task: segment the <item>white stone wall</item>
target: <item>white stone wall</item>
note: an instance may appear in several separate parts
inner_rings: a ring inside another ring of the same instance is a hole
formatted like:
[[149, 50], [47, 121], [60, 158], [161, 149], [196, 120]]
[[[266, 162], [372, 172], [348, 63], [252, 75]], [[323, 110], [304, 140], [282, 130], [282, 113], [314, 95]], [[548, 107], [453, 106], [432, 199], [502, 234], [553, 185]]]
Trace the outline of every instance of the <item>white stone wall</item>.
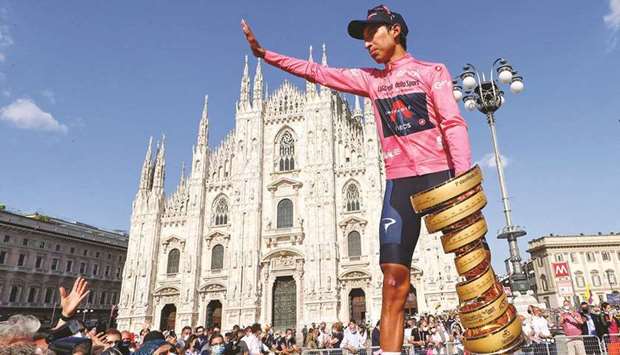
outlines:
[[[145, 162], [139, 191], [134, 202], [130, 233], [130, 242], [122, 289], [119, 320], [120, 328], [138, 330], [146, 324], [158, 329], [163, 305], [173, 303], [177, 306], [176, 326], [205, 324], [209, 301], [218, 300], [223, 304], [222, 320], [224, 328], [256, 322], [272, 323], [272, 288], [277, 276], [292, 276], [296, 282], [297, 298], [297, 328], [312, 322], [349, 320], [349, 293], [354, 287], [365, 291], [367, 319], [373, 323], [380, 318], [382, 276], [378, 263], [378, 232], [385, 177], [373, 119], [367, 99], [364, 111], [357, 105], [352, 111], [340, 94], [308, 84], [305, 92], [286, 82], [266, 99], [255, 89], [261, 86], [262, 72], [254, 77], [254, 96], [250, 98], [247, 61], [237, 108], [236, 127], [215, 150], [207, 149], [208, 114], [206, 102], [194, 151], [190, 175], [182, 178], [177, 191], [164, 199], [163, 191], [151, 187], [158, 176], [148, 171], [164, 161], [160, 158]], [[437, 235], [429, 236], [424, 230], [413, 260], [412, 283], [417, 291], [419, 312], [426, 312], [454, 308], [457, 302], [454, 286], [457, 278], [451, 255], [444, 255]], [[279, 156], [278, 139], [286, 129], [295, 136], [295, 170], [280, 173], [277, 166]], [[277, 203], [284, 198], [290, 198], [294, 207], [293, 227], [277, 229]], [[346, 212], [343, 186], [353, 181], [359, 186], [362, 200], [360, 211]], [[226, 198], [229, 206], [228, 223], [222, 226], [213, 225], [213, 203], [220, 197]], [[362, 256], [353, 260], [348, 256], [347, 235], [353, 230], [362, 236]], [[224, 246], [224, 269], [211, 271], [211, 252], [216, 243]], [[174, 247], [182, 251], [178, 273], [170, 275], [166, 271], [168, 254]]]
[[[607, 294], [620, 291], [619, 281], [620, 265], [620, 235], [614, 234], [603, 234], [599, 235], [588, 235], [546, 236], [530, 241], [528, 251], [531, 255], [536, 280], [538, 301], [544, 303], [553, 308], [562, 306], [564, 297], [559, 294], [551, 264], [564, 261], [568, 262], [573, 291], [580, 301], [584, 300], [587, 286], [591, 290], [593, 303], [597, 304], [607, 300]], [[593, 278], [598, 273], [600, 283]], [[546, 289], [542, 280], [546, 279]], [[609, 277], [608, 272], [611, 272], [613, 276]]]

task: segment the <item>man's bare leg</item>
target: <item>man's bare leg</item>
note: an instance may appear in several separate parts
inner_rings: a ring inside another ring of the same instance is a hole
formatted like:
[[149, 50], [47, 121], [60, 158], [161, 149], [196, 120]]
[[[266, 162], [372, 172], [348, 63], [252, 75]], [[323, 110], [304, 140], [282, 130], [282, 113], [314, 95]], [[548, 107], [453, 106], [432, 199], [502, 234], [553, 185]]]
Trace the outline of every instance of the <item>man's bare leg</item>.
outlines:
[[404, 307], [410, 288], [410, 270], [406, 266], [399, 264], [388, 263], [380, 265], [384, 276], [382, 291], [383, 294], [382, 301], [380, 343], [382, 352], [396, 352], [400, 353], [403, 345], [404, 321]]

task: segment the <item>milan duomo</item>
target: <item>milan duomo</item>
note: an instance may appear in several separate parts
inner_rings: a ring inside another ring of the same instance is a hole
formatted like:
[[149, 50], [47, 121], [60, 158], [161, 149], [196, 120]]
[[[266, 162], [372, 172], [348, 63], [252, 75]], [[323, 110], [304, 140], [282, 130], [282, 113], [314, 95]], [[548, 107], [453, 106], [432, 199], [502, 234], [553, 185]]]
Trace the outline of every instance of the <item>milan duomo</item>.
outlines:
[[[300, 328], [312, 322], [329, 322], [354, 320], [374, 323], [380, 318], [382, 274], [378, 262], [380, 217], [385, 183], [382, 158], [369, 101], [362, 111], [357, 96], [352, 111], [342, 94], [306, 81], [305, 92], [286, 81], [273, 93], [265, 93], [260, 59], [251, 84], [246, 56], [239, 99], [236, 104], [235, 127], [215, 149], [208, 148], [208, 107], [205, 101], [196, 143], [193, 147], [190, 173], [182, 174], [176, 191], [168, 195], [164, 191], [165, 165], [165, 143], [163, 138], [153, 153], [149, 142], [132, 211], [128, 254], [124, 269], [118, 321], [118, 328], [138, 331], [146, 325], [154, 329], [179, 329], [185, 325], [219, 325], [227, 330], [235, 324], [270, 323], [275, 329]], [[436, 312], [457, 306], [455, 287], [457, 276], [451, 257], [443, 253], [438, 235], [430, 235], [423, 230], [412, 261], [412, 285], [406, 312]], [[324, 45], [321, 64], [328, 65]]]

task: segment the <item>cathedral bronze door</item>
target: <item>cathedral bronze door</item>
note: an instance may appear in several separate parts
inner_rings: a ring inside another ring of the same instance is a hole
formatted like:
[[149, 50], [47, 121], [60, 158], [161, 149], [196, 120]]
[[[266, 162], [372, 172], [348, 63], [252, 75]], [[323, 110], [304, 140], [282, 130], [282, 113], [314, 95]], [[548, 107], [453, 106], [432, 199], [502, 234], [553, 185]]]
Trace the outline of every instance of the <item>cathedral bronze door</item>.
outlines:
[[274, 330], [282, 331], [288, 328], [296, 329], [296, 283], [292, 276], [288, 276], [286, 277], [280, 277], [276, 278], [273, 288], [272, 322]]
[[160, 330], [175, 330], [176, 310], [176, 306], [173, 304], [166, 304], [163, 308], [161, 312]]
[[216, 300], [209, 301], [207, 308], [207, 314], [206, 323], [207, 327], [221, 327], [221, 323], [222, 305], [220, 301]]
[[359, 288], [356, 288], [351, 290], [349, 294], [350, 314], [350, 320], [356, 320], [357, 324], [361, 324], [365, 322], [366, 314], [366, 305], [365, 294], [363, 290]]

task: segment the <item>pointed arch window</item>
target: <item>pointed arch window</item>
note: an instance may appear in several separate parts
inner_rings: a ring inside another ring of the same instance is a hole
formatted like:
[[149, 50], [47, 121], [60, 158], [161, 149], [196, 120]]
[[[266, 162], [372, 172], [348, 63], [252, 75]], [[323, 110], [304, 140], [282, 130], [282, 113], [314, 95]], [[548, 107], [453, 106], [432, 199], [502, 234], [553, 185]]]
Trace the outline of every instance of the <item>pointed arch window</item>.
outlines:
[[277, 228], [289, 228], [293, 226], [293, 204], [291, 200], [287, 199], [283, 199], [278, 203], [277, 210]]
[[361, 204], [360, 194], [358, 186], [354, 183], [350, 183], [346, 189], [345, 196], [346, 212], [359, 211]]
[[289, 171], [295, 169], [295, 142], [293, 137], [290, 131], [286, 131], [280, 139], [279, 146], [279, 153], [280, 157], [279, 162], [279, 171]]
[[348, 234], [347, 240], [348, 248], [348, 255], [350, 259], [355, 260], [359, 259], [361, 255], [361, 237], [358, 231], [353, 231]]
[[173, 249], [169, 252], [168, 256], [167, 265], [167, 273], [169, 274], [173, 274], [178, 273], [179, 267], [180, 255], [180, 251], [177, 249]]
[[213, 247], [212, 251], [211, 260], [211, 270], [219, 270], [223, 269], [224, 248], [222, 245], [218, 244]]
[[222, 197], [216, 201], [214, 211], [214, 217], [213, 224], [216, 225], [226, 225], [228, 222], [228, 203], [226, 199], [227, 198]]

